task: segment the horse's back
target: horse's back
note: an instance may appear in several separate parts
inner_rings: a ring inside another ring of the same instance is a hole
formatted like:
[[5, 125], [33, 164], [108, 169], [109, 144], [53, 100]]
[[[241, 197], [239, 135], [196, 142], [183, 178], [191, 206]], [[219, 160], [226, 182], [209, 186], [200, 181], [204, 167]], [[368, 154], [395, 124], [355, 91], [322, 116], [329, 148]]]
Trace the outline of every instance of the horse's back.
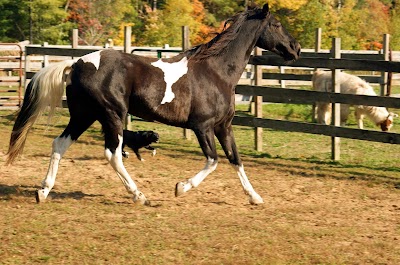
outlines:
[[[346, 72], [340, 72], [336, 80], [340, 85], [340, 92], [346, 94], [371, 95], [376, 95], [372, 87], [364, 80], [357, 76], [345, 73]], [[329, 71], [323, 71], [317, 70], [314, 74], [312, 78], [313, 88], [317, 91], [321, 91], [332, 92], [332, 73]]]

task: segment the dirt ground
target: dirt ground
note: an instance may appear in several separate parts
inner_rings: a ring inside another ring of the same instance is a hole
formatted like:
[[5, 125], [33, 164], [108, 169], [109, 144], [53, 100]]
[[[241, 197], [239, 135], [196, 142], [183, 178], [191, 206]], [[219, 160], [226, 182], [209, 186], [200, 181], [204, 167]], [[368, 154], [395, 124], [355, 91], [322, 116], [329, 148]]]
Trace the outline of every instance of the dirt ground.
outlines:
[[[0, 203], [2, 211], [0, 215], [0, 264], [360, 264], [400, 264], [400, 192], [397, 178], [390, 182], [392, 172], [383, 169], [371, 172], [360, 168], [344, 168], [339, 165], [252, 156], [243, 156], [246, 172], [255, 189], [265, 200], [264, 205], [254, 206], [249, 204], [234, 170], [222, 155], [217, 169], [200, 186], [177, 198], [173, 195], [175, 184], [195, 175], [204, 165], [205, 161], [195, 141], [163, 141], [157, 145], [158, 153], [152, 158], [149, 151], [143, 151], [144, 163], [132, 156], [124, 163], [141, 190], [151, 202], [151, 207], [134, 205], [122, 184], [104, 158], [101, 135], [86, 134], [69, 149], [61, 163], [56, 184], [47, 202], [36, 205], [34, 193], [47, 171], [51, 142], [61, 129], [48, 131], [33, 130], [28, 140], [24, 155], [11, 167], [0, 166]], [[4, 163], [10, 128], [4, 125], [0, 130], [0, 164]], [[389, 181], [376, 181], [377, 177]], [[162, 139], [170, 136], [161, 134]]]

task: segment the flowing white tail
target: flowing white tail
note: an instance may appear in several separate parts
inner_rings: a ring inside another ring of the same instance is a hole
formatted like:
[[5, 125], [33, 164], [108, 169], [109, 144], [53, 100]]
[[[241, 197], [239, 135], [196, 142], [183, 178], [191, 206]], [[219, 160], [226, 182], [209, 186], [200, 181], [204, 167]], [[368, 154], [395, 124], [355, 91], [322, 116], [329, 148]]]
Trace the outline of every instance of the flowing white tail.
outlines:
[[60, 105], [64, 90], [64, 79], [65, 71], [70, 68], [74, 64], [75, 60], [66, 60], [59, 63], [53, 64], [42, 69], [34, 75], [26, 90], [22, 106], [17, 116], [11, 135], [6, 164], [12, 164], [15, 159], [22, 153], [26, 140], [28, 132], [38, 118], [48, 106], [50, 107], [49, 116], [53, 115], [56, 107]]

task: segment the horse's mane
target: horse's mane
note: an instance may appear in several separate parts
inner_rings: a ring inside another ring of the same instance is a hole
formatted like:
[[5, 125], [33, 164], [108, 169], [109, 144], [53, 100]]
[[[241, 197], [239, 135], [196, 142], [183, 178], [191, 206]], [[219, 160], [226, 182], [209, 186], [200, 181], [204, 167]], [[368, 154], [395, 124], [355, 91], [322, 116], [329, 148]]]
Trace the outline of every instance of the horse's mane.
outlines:
[[210, 57], [222, 55], [226, 50], [225, 48], [238, 36], [240, 29], [243, 24], [243, 22], [247, 20], [250, 15], [257, 14], [260, 9], [258, 8], [254, 8], [238, 13], [229, 19], [225, 22], [223, 31], [215, 36], [212, 40], [207, 43], [198, 45], [187, 51], [185, 53], [192, 60], [202, 60]]

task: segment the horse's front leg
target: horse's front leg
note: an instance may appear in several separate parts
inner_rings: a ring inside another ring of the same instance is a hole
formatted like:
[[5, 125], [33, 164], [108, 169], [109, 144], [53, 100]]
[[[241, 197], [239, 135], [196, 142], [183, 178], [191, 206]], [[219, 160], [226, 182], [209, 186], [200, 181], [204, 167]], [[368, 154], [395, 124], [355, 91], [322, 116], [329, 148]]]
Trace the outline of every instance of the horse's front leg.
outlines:
[[357, 121], [358, 127], [359, 129], [363, 129], [363, 125], [364, 113], [360, 109], [356, 107], [355, 110], [355, 116]]
[[244, 167], [241, 161], [236, 145], [233, 132], [231, 125], [224, 125], [216, 127], [215, 133], [229, 161], [235, 169], [240, 179], [245, 194], [249, 196], [249, 202], [254, 205], [263, 203], [262, 197], [255, 191], [248, 178], [244, 170]]
[[214, 134], [213, 130], [210, 128], [206, 130], [194, 131], [197, 137], [200, 145], [205, 156], [206, 156], [207, 160], [205, 167], [198, 173], [193, 177], [184, 182], [180, 182], [176, 184], [175, 196], [179, 196], [193, 188], [197, 187], [206, 177], [216, 169], [218, 163], [218, 159], [215, 145]]

